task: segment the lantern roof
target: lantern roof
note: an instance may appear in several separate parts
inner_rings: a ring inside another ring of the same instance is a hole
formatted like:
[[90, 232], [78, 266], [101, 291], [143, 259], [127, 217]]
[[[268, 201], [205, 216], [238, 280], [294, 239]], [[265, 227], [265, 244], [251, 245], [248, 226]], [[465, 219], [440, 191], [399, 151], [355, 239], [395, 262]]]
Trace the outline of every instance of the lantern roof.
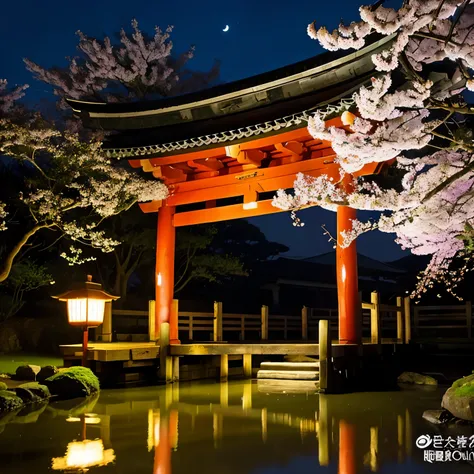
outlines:
[[92, 276], [87, 274], [87, 280], [86, 282], [74, 285], [74, 288], [58, 295], [52, 297], [61, 301], [67, 301], [73, 299], [91, 299], [98, 300], [111, 301], [116, 300], [120, 298], [119, 296], [112, 295], [106, 292], [102, 289], [102, 285], [98, 283], [92, 282]]

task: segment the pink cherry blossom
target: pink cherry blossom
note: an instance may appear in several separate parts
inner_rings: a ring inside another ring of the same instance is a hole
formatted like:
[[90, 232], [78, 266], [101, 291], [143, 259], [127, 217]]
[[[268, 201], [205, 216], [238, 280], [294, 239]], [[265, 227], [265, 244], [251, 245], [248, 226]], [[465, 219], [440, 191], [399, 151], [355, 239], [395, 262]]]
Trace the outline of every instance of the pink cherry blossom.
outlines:
[[[380, 218], [371, 222], [353, 221], [353, 228], [343, 233], [342, 245], [347, 246], [363, 233], [374, 229], [396, 234], [396, 242], [416, 255], [431, 255], [431, 261], [420, 277], [412, 296], [420, 296], [437, 281], [446, 283], [448, 291], [454, 294], [454, 288], [471, 266], [472, 254], [466, 243], [474, 223], [474, 146], [471, 129], [463, 119], [462, 114], [474, 114], [474, 108], [466, 104], [461, 94], [466, 88], [473, 91], [474, 43], [474, 3], [457, 0], [407, 0], [399, 10], [380, 6], [360, 8], [361, 20], [348, 26], [341, 25], [331, 34], [324, 28], [316, 29], [313, 22], [308, 28], [308, 34], [330, 50], [363, 48], [369, 34], [393, 35], [393, 41], [380, 53], [372, 57], [375, 67], [383, 73], [373, 78], [371, 86], [362, 87], [354, 96], [357, 116], [347, 129], [328, 127], [317, 112], [308, 122], [308, 130], [314, 138], [331, 142], [341, 168], [341, 175], [358, 171], [368, 163], [388, 161], [395, 158], [402, 177], [396, 188], [378, 185], [372, 177], [354, 179], [352, 193], [346, 193], [334, 182], [323, 176], [315, 178], [298, 174], [292, 194], [279, 190], [273, 202], [276, 207], [291, 211], [296, 225], [301, 224], [294, 211], [314, 204], [335, 211], [341, 204], [362, 210], [381, 211]], [[437, 72], [436, 65], [446, 58], [454, 63], [454, 73]], [[450, 269], [451, 262], [460, 256], [466, 262], [458, 271]], [[392, 71], [397, 73], [397, 87], [393, 84]], [[400, 84], [400, 73], [408, 78]]]

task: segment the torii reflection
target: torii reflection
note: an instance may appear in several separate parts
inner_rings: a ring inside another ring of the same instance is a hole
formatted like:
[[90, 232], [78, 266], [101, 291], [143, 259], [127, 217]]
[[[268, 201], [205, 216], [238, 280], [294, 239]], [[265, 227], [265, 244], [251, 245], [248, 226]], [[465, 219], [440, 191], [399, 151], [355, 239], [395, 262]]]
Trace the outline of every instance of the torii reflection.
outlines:
[[[194, 429], [195, 424], [200, 418], [200, 430], [207, 425], [212, 431], [214, 449], [222, 449], [227, 427], [227, 436], [232, 436], [231, 432], [237, 418], [251, 423], [253, 434], [256, 427], [255, 422], [260, 423], [261, 441], [264, 445], [271, 440], [273, 427], [287, 427], [299, 433], [302, 442], [314, 443], [314, 449], [318, 454], [319, 466], [327, 466], [333, 463], [338, 463], [338, 474], [354, 474], [368, 467], [374, 473], [380, 469], [382, 457], [386, 460], [401, 459], [411, 455], [412, 432], [410, 411], [404, 408], [393, 414], [393, 421], [387, 429], [386, 422], [383, 428], [384, 438], [392, 438], [388, 444], [379, 445], [381, 424], [376, 415], [367, 415], [358, 408], [349, 413], [339, 396], [320, 394], [313, 397], [318, 404], [312, 416], [303, 416], [295, 415], [295, 409], [290, 413], [282, 413], [272, 410], [268, 407], [256, 407], [262, 400], [257, 397], [254, 401], [257, 385], [250, 381], [232, 386], [232, 397], [229, 401], [229, 383], [219, 384], [219, 403], [203, 404], [186, 403], [179, 397], [179, 384], [167, 385], [158, 409], [148, 411], [148, 451], [154, 450], [154, 461], [153, 474], [172, 474], [172, 452], [179, 449], [178, 428], [180, 418], [186, 427], [184, 432], [189, 435]], [[235, 393], [236, 387], [241, 392], [238, 400]]]

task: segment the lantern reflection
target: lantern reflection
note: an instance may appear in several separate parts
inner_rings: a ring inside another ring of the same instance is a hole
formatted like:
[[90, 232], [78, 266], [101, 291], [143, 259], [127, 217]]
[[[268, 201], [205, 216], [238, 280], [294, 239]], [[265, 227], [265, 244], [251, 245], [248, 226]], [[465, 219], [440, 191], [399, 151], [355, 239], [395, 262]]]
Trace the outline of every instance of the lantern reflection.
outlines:
[[[113, 449], [105, 449], [103, 439], [88, 440], [86, 432], [87, 428], [87, 424], [98, 425], [103, 421], [96, 415], [83, 415], [80, 417], [70, 417], [65, 421], [70, 422], [81, 421], [82, 441], [73, 441], [68, 444], [66, 453], [64, 457], [52, 458], [52, 469], [56, 470], [74, 472], [86, 472], [91, 468], [105, 466], [114, 462], [116, 457]], [[108, 419], [104, 424], [108, 426]]]
[[115, 461], [114, 449], [104, 449], [103, 441], [99, 439], [96, 440], [90, 440], [76, 441], [68, 443], [67, 451], [65, 457], [53, 458], [52, 461], [52, 469], [65, 471], [70, 470], [81, 470], [85, 472], [92, 467], [104, 466]]

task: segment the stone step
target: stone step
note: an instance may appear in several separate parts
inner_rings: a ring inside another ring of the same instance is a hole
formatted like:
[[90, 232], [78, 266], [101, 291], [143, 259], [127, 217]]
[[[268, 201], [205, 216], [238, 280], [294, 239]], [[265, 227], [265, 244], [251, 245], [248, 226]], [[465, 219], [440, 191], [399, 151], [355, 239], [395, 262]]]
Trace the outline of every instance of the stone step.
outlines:
[[257, 379], [263, 379], [286, 380], [319, 380], [319, 371], [311, 371], [305, 370], [299, 371], [295, 370], [289, 371], [291, 370], [264, 370], [260, 369], [257, 373]]
[[260, 369], [267, 370], [288, 371], [286, 370], [307, 371], [319, 371], [319, 360], [314, 362], [261, 362]]
[[264, 393], [281, 393], [285, 394], [290, 393], [304, 393], [319, 392], [319, 381], [301, 380], [290, 380], [292, 381], [284, 380], [260, 379], [257, 382], [257, 387], [259, 392]]

